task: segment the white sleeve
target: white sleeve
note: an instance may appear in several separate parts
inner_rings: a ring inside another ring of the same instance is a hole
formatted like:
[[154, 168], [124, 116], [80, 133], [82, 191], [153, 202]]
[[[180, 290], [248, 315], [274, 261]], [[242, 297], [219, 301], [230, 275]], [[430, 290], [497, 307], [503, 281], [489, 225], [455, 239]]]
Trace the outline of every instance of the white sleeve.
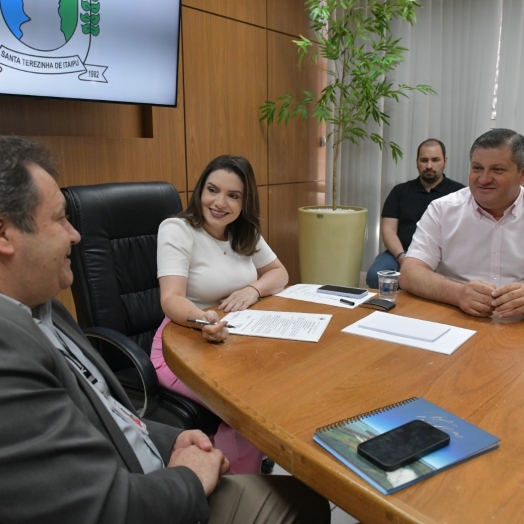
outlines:
[[160, 225], [158, 233], [157, 258], [157, 275], [159, 278], [165, 276], [182, 276], [187, 278], [189, 275], [189, 269], [194, 243], [194, 238], [191, 232], [190, 227], [183, 219], [173, 218], [164, 220]]
[[269, 264], [278, 258], [276, 255], [271, 249], [265, 240], [261, 236], [257, 246], [257, 252], [253, 256], [253, 263], [257, 270]]
[[416, 258], [426, 263], [435, 271], [442, 258], [442, 207], [434, 201], [428, 207], [421, 219], [417, 224], [417, 228], [414, 235], [406, 256]]

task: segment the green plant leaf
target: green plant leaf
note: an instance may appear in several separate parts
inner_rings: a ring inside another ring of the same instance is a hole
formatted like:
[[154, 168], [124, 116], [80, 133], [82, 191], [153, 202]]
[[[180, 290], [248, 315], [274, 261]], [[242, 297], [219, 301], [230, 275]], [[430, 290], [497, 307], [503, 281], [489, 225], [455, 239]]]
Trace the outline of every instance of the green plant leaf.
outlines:
[[395, 163], [398, 163], [398, 160], [403, 157], [403, 153], [402, 150], [399, 145], [394, 142], [390, 141], [389, 145], [391, 149], [392, 156]]
[[295, 118], [299, 117], [303, 120], [306, 120], [308, 116], [308, 112], [307, 107], [305, 104], [298, 104], [295, 108], [294, 113], [293, 111], [292, 117]]
[[276, 104], [271, 101], [266, 101], [263, 105], [258, 108], [261, 114], [259, 121], [266, 120], [269, 125], [273, 123], [274, 116], [276, 109]]
[[311, 41], [305, 37], [299, 34], [300, 40], [292, 40], [297, 46], [297, 51], [299, 59], [299, 63], [298, 64], [300, 69], [303, 60], [307, 55], [309, 51], [309, 48], [313, 45]]
[[385, 141], [382, 136], [379, 135], [375, 133], [371, 133], [369, 136], [370, 139], [375, 143], [382, 149], [385, 145]]

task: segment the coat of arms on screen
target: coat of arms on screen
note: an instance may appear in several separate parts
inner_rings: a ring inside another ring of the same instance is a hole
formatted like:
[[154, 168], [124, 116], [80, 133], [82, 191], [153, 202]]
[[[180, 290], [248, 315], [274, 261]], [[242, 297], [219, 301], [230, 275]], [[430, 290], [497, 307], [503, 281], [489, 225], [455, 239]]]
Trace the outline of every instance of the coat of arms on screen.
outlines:
[[29, 73], [50, 75], [77, 73], [80, 80], [107, 82], [103, 75], [108, 67], [86, 63], [93, 38], [100, 34], [100, 0], [0, 0], [0, 24], [4, 24], [9, 30], [1, 32], [7, 35], [0, 44], [0, 67], [8, 67]]

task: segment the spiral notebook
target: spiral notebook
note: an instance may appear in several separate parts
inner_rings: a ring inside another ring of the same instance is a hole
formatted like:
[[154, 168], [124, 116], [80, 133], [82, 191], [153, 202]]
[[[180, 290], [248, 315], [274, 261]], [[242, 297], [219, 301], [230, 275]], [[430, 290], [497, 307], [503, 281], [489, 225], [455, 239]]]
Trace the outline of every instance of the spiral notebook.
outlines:
[[[496, 448], [500, 439], [420, 397], [414, 397], [409, 399], [320, 428], [315, 432], [314, 440], [347, 466], [385, 495], [392, 493], [471, 458]], [[385, 472], [362, 457], [357, 452], [357, 444], [415, 419], [427, 421], [450, 435], [450, 444], [444, 448], [425, 456], [424, 458], [391, 472]]]

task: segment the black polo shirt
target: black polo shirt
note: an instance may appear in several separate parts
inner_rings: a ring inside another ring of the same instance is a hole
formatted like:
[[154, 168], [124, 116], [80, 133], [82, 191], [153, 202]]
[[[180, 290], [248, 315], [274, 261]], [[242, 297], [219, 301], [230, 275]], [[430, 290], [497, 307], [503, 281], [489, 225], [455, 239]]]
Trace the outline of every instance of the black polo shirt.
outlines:
[[443, 180], [428, 192], [421, 183], [419, 178], [403, 183], [396, 185], [389, 194], [383, 206], [382, 215], [383, 218], [394, 218], [399, 220], [397, 234], [402, 244], [404, 251], [407, 251], [415, 231], [417, 222], [419, 221], [427, 208], [432, 201], [461, 189], [464, 185], [448, 178], [444, 175]]

